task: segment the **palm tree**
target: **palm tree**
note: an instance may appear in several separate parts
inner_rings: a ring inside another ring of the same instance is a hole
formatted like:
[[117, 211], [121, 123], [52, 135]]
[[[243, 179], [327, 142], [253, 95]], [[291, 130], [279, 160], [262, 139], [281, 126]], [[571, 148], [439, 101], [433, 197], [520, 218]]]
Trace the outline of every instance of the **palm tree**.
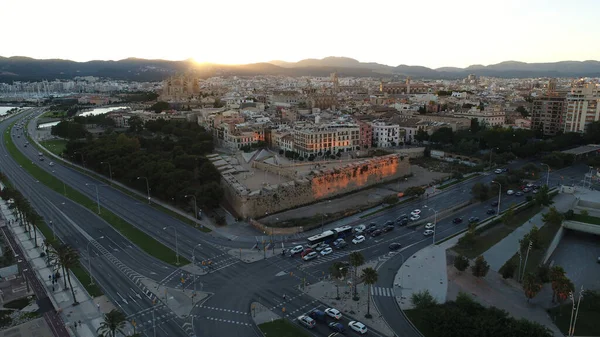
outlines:
[[533, 273], [529, 273], [524, 277], [523, 282], [523, 289], [527, 298], [527, 302], [529, 303], [530, 299], [531, 299], [537, 295], [541, 290], [542, 286], [539, 282], [536, 277]]
[[66, 245], [67, 247], [65, 252], [64, 259], [62, 263], [65, 269], [65, 273], [69, 283], [69, 287], [71, 288], [74, 304], [77, 305], [78, 303], [76, 299], [74, 290], [71, 282], [70, 275], [69, 271], [73, 268], [78, 266], [80, 261], [79, 260], [79, 256], [76, 250], [70, 246]]
[[333, 277], [340, 279], [345, 278], [348, 272], [348, 269], [346, 265], [345, 265], [341, 262], [334, 262], [330, 267], [330, 272]]
[[349, 255], [349, 260], [350, 264], [354, 267], [353, 274], [353, 279], [354, 295], [353, 299], [358, 301], [357, 290], [357, 271], [358, 267], [364, 264], [365, 260], [364, 261], [364, 256], [359, 252], [354, 252]]
[[366, 313], [365, 317], [367, 318], [371, 318], [370, 311], [371, 286], [376, 283], [378, 279], [378, 275], [376, 270], [372, 267], [368, 267], [363, 270], [362, 275], [364, 282], [368, 287], [367, 315]]
[[126, 316], [121, 312], [113, 308], [111, 311], [104, 315], [104, 321], [100, 325], [96, 331], [103, 337], [116, 337], [117, 332], [125, 335], [123, 329], [125, 328]]
[[557, 265], [553, 266], [550, 270], [550, 280], [553, 292], [552, 297], [552, 303], [554, 303], [556, 299], [556, 296], [561, 285], [561, 280], [566, 277], [566, 273], [562, 267]]

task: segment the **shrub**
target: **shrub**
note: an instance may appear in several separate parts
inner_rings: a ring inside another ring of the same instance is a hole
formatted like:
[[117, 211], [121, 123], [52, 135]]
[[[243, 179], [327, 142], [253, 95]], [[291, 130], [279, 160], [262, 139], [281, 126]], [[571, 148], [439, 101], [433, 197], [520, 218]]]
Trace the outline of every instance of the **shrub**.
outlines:
[[438, 304], [436, 299], [430, 294], [428, 290], [424, 290], [416, 293], [413, 293], [411, 297], [411, 301], [415, 308], [420, 309], [430, 308], [435, 306]]

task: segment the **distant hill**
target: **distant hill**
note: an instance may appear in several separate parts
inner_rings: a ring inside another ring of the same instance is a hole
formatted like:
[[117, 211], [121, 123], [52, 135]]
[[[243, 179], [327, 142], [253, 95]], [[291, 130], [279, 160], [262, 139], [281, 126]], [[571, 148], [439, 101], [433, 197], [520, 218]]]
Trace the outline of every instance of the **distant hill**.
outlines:
[[321, 59], [307, 59], [297, 62], [273, 61], [269, 62], [239, 65], [199, 64], [191, 60], [173, 61], [132, 58], [116, 61], [98, 61], [80, 62], [58, 59], [41, 60], [25, 57], [0, 57], [0, 82], [52, 80], [57, 79], [69, 79], [78, 76], [92, 76], [122, 80], [147, 81], [158, 81], [179, 73], [192, 72], [203, 78], [214, 76], [244, 76], [267, 75], [304, 76], [327, 76], [336, 70], [341, 76], [368, 77], [401, 77], [410, 76], [415, 79], [446, 79], [463, 78], [470, 74], [509, 78], [538, 77], [600, 77], [600, 61], [566, 61], [550, 63], [529, 63], [509, 61], [487, 66], [473, 65], [466, 68], [448, 67], [433, 69], [421, 66], [400, 65], [395, 67], [372, 62], [368, 63], [345, 57], [328, 57]]

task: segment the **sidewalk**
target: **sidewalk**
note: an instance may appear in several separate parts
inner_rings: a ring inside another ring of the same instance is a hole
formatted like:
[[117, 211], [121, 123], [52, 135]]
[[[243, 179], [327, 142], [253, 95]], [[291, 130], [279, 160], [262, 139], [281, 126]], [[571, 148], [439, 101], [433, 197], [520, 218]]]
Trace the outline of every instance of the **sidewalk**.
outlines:
[[[490, 266], [490, 270], [497, 271], [519, 250], [520, 241], [531, 229], [535, 225], [541, 228], [544, 224], [542, 217], [543, 214], [548, 212], [549, 207], [546, 207], [527, 222], [518, 228], [499, 242], [482, 254]], [[554, 197], [552, 206], [561, 212], [565, 212], [570, 209], [576, 197], [572, 194], [560, 193]]]
[[[51, 268], [46, 265], [46, 258], [40, 257], [43, 250], [44, 235], [38, 231], [37, 238], [39, 247], [34, 247], [33, 239], [30, 239], [23, 226], [18, 225], [15, 218], [12, 213], [8, 208], [4, 200], [0, 200], [0, 212], [3, 218], [14, 223], [6, 225], [13, 233], [18, 243], [26, 254], [25, 258], [29, 260], [34, 269], [39, 279], [44, 285], [51, 301], [53, 305], [61, 315], [69, 332], [73, 335], [81, 337], [97, 337], [96, 331], [103, 319], [103, 314], [114, 308], [111, 302], [104, 296], [92, 299], [76, 277], [71, 272], [71, 280], [76, 298], [79, 303], [77, 306], [73, 306], [73, 300], [71, 290], [63, 290], [63, 285], [64, 279], [60, 278], [57, 284], [52, 285], [51, 276], [52, 272]], [[76, 329], [74, 322], [79, 323]]]

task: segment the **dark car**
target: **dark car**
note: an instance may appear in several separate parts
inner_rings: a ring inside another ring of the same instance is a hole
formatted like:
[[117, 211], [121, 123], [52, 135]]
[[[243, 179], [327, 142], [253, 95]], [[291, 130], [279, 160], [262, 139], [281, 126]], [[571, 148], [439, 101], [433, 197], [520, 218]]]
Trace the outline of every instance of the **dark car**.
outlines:
[[407, 218], [403, 218], [399, 223], [399, 225], [407, 225], [409, 221], [409, 219]]
[[402, 245], [399, 243], [391, 243], [389, 246], [389, 250], [391, 251], [395, 251], [400, 249]]
[[335, 248], [339, 249], [343, 249], [343, 248], [347, 247], [348, 243], [345, 241], [341, 241], [343, 242], [339, 242], [336, 246], [335, 244]]
[[491, 215], [496, 214], [496, 210], [495, 209], [491, 209], [491, 208], [489, 209], [485, 212], [489, 215]]
[[394, 226], [392, 225], [387, 225], [383, 228], [383, 232], [388, 232], [393, 230], [394, 228]]
[[344, 326], [342, 323], [336, 322], [330, 322], [328, 325], [330, 329], [336, 332], [343, 333], [345, 330]]
[[388, 226], [393, 225], [394, 222], [392, 221], [386, 221], [386, 224], [385, 222], [384, 226]]
[[498, 205], [498, 201], [495, 201], [491, 203], [492, 208], [493, 207], [497, 207]]
[[479, 222], [477, 221], [481, 220], [477, 217], [470, 217], [469, 219], [469, 223]]
[[510, 170], [507, 168], [502, 168], [502, 172], [507, 172]]
[[517, 196], [522, 196], [525, 194], [521, 191], [518, 191], [514, 194]]
[[377, 224], [374, 222], [372, 222], [367, 225], [367, 229], [375, 227], [377, 227]]
[[453, 218], [453, 223], [456, 224], [462, 223], [463, 219], [459, 217], [458, 217], [454, 219]]
[[374, 227], [370, 227], [366, 229], [367, 234], [368, 233], [372, 233], [377, 230], [379, 229], [375, 226]]
[[373, 237], [375, 237], [380, 235], [384, 232], [382, 230], [378, 229], [377, 229], [375, 230], [371, 233], [372, 238]]
[[320, 310], [314, 310], [310, 312], [308, 316], [310, 317], [316, 321], [320, 321], [325, 322], [327, 317], [325, 313], [326, 312], [324, 312]]

